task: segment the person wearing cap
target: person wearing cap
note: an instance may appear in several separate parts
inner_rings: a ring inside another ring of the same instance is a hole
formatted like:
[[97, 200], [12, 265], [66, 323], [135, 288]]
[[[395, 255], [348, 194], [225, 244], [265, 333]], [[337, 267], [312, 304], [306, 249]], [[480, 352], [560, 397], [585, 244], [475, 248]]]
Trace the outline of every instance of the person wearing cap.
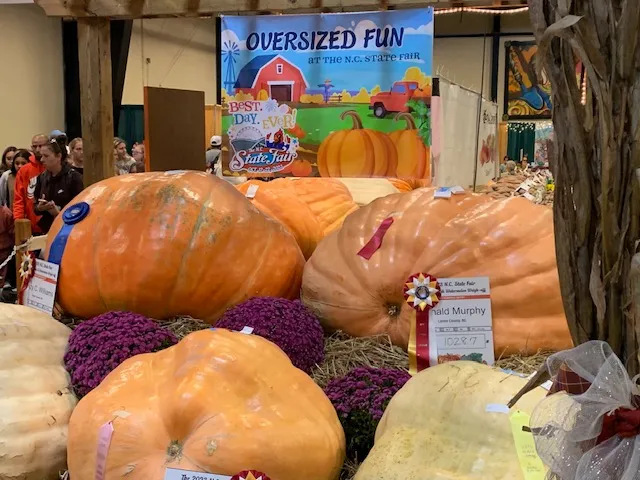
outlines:
[[68, 138], [65, 132], [57, 129], [55, 130], [54, 130], [50, 133], [49, 138], [56, 139], [60, 139], [60, 141], [64, 142], [67, 151], [67, 155], [71, 154], [70, 153], [70, 149], [68, 143]]
[[210, 140], [210, 146], [207, 150], [206, 155], [206, 162], [207, 170], [213, 173], [216, 171], [216, 167], [219, 161], [221, 150], [222, 138], [218, 135], [213, 135]]

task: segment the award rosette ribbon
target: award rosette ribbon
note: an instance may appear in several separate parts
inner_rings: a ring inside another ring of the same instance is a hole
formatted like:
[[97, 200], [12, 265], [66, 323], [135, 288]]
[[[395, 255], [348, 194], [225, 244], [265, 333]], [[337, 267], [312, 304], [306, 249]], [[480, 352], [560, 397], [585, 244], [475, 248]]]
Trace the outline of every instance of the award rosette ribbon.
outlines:
[[232, 477], [231, 476], [231, 480], [271, 480], [268, 476], [263, 473], [252, 470], [247, 470], [249, 471], [244, 471], [237, 474]]
[[24, 303], [24, 295], [29, 285], [31, 280], [35, 274], [35, 260], [36, 258], [34, 252], [28, 251], [23, 254], [21, 258], [20, 265], [19, 274], [22, 280], [21, 288], [18, 293], [18, 303], [23, 306]]
[[405, 284], [403, 291], [405, 300], [412, 308], [410, 322], [411, 327], [408, 351], [409, 355], [410, 371], [412, 375], [431, 366], [429, 350], [429, 316], [432, 308], [439, 303], [442, 295], [439, 283], [434, 276], [423, 273], [418, 273], [411, 276]]

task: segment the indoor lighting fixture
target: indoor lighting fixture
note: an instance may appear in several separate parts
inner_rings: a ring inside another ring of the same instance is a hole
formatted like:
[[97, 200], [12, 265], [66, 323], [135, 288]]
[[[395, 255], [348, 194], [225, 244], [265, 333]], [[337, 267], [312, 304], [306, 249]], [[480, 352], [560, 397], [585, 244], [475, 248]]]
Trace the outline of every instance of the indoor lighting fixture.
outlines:
[[524, 7], [515, 8], [509, 9], [492, 9], [488, 8], [468, 7], [457, 7], [437, 9], [433, 12], [437, 15], [446, 14], [463, 13], [474, 13], [494, 15], [507, 15], [523, 13], [528, 11], [530, 7], [526, 6]]

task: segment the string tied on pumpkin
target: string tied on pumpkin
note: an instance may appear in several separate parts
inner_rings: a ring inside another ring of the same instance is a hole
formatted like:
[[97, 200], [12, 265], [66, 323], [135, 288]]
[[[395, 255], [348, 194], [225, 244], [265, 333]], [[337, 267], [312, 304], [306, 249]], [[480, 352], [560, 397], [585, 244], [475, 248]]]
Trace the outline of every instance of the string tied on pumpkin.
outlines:
[[530, 425], [535, 441], [538, 454], [554, 475], [563, 480], [640, 480], [638, 469], [640, 462], [640, 398], [635, 377], [631, 380], [622, 363], [605, 342], [590, 341], [575, 348], [550, 356], [546, 365], [553, 380], [553, 385], [548, 395], [533, 411]]

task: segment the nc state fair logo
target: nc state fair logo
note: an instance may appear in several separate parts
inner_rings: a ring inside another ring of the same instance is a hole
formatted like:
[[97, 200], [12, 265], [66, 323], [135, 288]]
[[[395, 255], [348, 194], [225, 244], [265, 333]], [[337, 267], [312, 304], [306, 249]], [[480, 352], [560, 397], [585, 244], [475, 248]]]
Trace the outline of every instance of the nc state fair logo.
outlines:
[[228, 131], [229, 139], [233, 154], [229, 164], [229, 169], [234, 172], [246, 171], [252, 173], [271, 173], [281, 171], [293, 162], [297, 157], [298, 139], [292, 137], [285, 131], [295, 128], [297, 111], [285, 105], [278, 105], [277, 101], [271, 99], [266, 101], [229, 102], [229, 110], [232, 114], [233, 122]]

